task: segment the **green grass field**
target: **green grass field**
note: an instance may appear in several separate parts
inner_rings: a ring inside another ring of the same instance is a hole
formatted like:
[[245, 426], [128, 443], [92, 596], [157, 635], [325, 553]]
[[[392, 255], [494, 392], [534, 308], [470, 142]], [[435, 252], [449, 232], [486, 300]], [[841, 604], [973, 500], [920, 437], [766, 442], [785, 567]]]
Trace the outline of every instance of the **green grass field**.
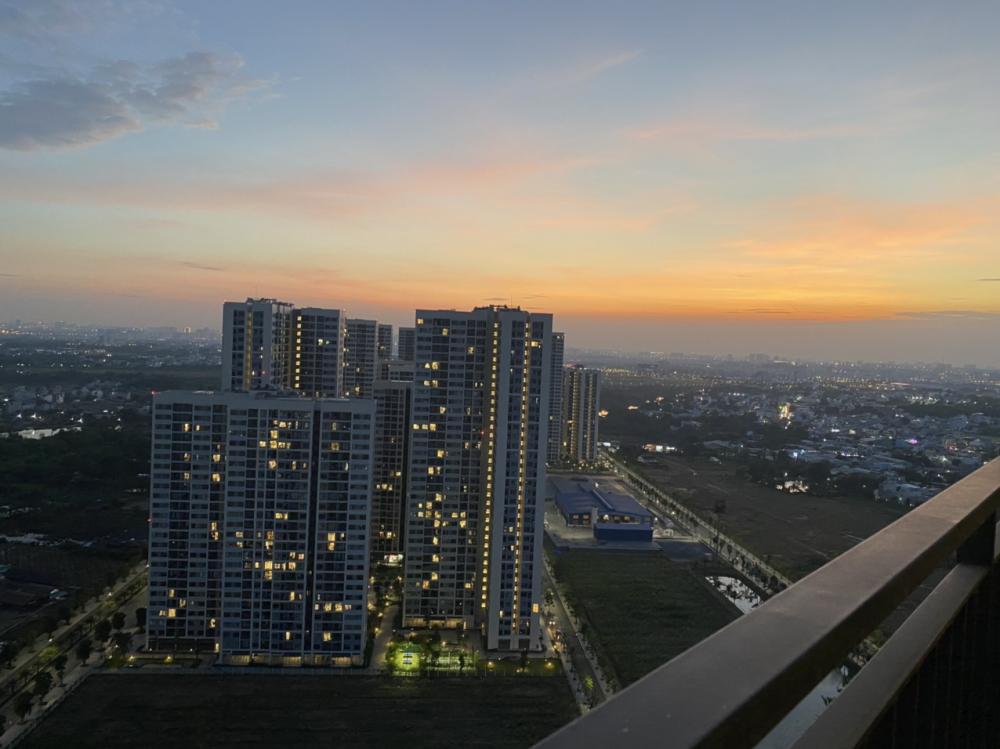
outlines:
[[528, 747], [579, 714], [564, 677], [513, 677], [509, 678], [419, 679], [338, 675], [306, 676], [301, 675], [131, 673], [92, 676], [36, 729], [22, 747], [143, 747], [148, 749], [190, 747], [298, 746], [420, 749], [442, 747]]
[[671, 562], [659, 552], [571, 551], [556, 557], [556, 577], [568, 591], [571, 605], [589, 623], [588, 638], [601, 651], [623, 684], [629, 684], [737, 618], [738, 612], [723, 602], [688, 570]]

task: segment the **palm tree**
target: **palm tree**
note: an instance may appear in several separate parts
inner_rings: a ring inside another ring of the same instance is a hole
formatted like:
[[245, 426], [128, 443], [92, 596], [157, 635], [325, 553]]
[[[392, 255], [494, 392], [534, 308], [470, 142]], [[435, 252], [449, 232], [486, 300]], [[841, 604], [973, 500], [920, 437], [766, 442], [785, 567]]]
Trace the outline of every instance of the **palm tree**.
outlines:
[[68, 659], [65, 653], [61, 653], [53, 659], [52, 664], [51, 664], [57, 675], [59, 683], [62, 683], [63, 676], [67, 663]]
[[51, 688], [53, 680], [52, 674], [46, 670], [42, 670], [37, 673], [34, 680], [33, 693], [40, 698], [43, 698]]
[[92, 647], [90, 639], [85, 638], [78, 643], [75, 650], [76, 655], [81, 662], [85, 664], [89, 658], [92, 652]]
[[30, 712], [32, 707], [32, 697], [27, 691], [21, 691], [15, 699], [13, 707], [14, 711], [22, 722]]

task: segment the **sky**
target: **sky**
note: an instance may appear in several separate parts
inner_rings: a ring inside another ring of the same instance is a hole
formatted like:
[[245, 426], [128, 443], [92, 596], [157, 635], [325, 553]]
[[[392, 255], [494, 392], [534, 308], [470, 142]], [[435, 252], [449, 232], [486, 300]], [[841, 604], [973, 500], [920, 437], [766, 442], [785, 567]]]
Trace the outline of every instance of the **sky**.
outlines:
[[1000, 364], [1000, 46], [995, 43], [1000, 3], [649, 2], [172, 2], [157, 0], [0, 0], [0, 318], [107, 324], [220, 326], [222, 300], [261, 296], [347, 309], [350, 314], [412, 325], [413, 309], [505, 303], [553, 313], [571, 347]]

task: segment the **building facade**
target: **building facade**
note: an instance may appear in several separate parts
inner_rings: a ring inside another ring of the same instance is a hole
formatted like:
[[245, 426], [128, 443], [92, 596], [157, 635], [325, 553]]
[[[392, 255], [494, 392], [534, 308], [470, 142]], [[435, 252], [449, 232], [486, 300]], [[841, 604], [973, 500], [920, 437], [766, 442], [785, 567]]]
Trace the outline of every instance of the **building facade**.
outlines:
[[562, 393], [564, 418], [563, 423], [563, 459], [575, 463], [592, 463], [596, 461], [598, 438], [598, 425], [600, 405], [600, 386], [601, 374], [599, 370], [575, 366], [564, 367]]
[[285, 665], [354, 665], [362, 663], [366, 641], [367, 592], [375, 414], [373, 401], [288, 397], [267, 393], [215, 393], [165, 392], [154, 396], [151, 480], [149, 646], [154, 649], [168, 643], [212, 644], [223, 663]]
[[400, 327], [398, 330], [398, 345], [397, 358], [401, 360], [410, 362], [414, 361], [415, 355], [415, 328], [409, 327]]
[[372, 398], [374, 390], [374, 385], [378, 372], [378, 326], [377, 321], [348, 318], [346, 328], [346, 335], [344, 353], [344, 396], [356, 398]]
[[563, 419], [562, 400], [565, 339], [564, 332], [554, 332], [552, 336], [551, 379], [550, 403], [548, 419], [549, 425], [547, 452], [547, 461], [550, 466], [560, 462], [562, 452], [563, 426]]
[[543, 505], [551, 372], [552, 316], [503, 307], [484, 307], [468, 312], [417, 310], [412, 428], [405, 548], [404, 625], [480, 628], [488, 649], [511, 650], [540, 649], [540, 590]]
[[378, 364], [377, 379], [388, 379], [388, 365], [393, 357], [393, 328], [391, 324], [377, 323], [377, 356]]
[[342, 309], [295, 308], [292, 315], [293, 360], [291, 364], [291, 378], [290, 387], [311, 397], [342, 397], [344, 393], [343, 382], [344, 365], [345, 327], [346, 319]]
[[408, 478], [408, 467], [411, 413], [412, 381], [377, 380], [375, 386], [376, 420], [374, 454], [374, 477], [372, 507], [371, 559], [373, 564], [380, 563], [398, 564], [402, 557]]
[[293, 308], [291, 304], [273, 299], [248, 299], [244, 302], [225, 302], [223, 313], [222, 391], [246, 391], [289, 388], [291, 383], [292, 323]]

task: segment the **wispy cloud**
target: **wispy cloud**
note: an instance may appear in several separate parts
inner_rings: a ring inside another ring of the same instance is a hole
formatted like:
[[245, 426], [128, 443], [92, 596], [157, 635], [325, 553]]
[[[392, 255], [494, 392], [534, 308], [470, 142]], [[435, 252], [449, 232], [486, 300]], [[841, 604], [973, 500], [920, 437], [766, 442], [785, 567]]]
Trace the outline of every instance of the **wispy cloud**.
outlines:
[[1000, 277], [985, 277], [976, 279], [977, 282], [1000, 282]]
[[67, 76], [23, 82], [0, 94], [0, 148], [19, 150], [59, 149], [89, 146], [152, 126], [173, 124], [190, 127], [216, 127], [216, 115], [230, 102], [269, 85], [266, 81], [249, 78], [242, 74], [243, 61], [238, 55], [221, 56], [208, 52], [193, 52], [148, 66], [122, 60], [97, 66], [86, 78]]
[[214, 272], [222, 272], [226, 270], [224, 267], [214, 266], [204, 264], [191, 261], [178, 261], [179, 265], [196, 270]]
[[1000, 320], [1000, 312], [996, 312], [979, 310], [933, 310], [929, 311], [920, 311], [900, 312], [896, 313], [896, 317], [907, 319], [918, 319], [922, 320], [941, 319], [975, 320], [982, 321], [987, 321]]
[[625, 51], [595, 60], [584, 62], [571, 69], [565, 77], [566, 81], [572, 83], [583, 83], [596, 78], [606, 72], [630, 63], [641, 56], [642, 50], [636, 49]]
[[810, 126], [794, 126], [788, 125], [772, 126], [720, 119], [695, 117], [677, 119], [627, 131], [626, 136], [635, 142], [705, 146], [713, 143], [747, 141], [774, 142], [790, 142], [863, 137], [874, 133], [871, 127], [841, 124]]

